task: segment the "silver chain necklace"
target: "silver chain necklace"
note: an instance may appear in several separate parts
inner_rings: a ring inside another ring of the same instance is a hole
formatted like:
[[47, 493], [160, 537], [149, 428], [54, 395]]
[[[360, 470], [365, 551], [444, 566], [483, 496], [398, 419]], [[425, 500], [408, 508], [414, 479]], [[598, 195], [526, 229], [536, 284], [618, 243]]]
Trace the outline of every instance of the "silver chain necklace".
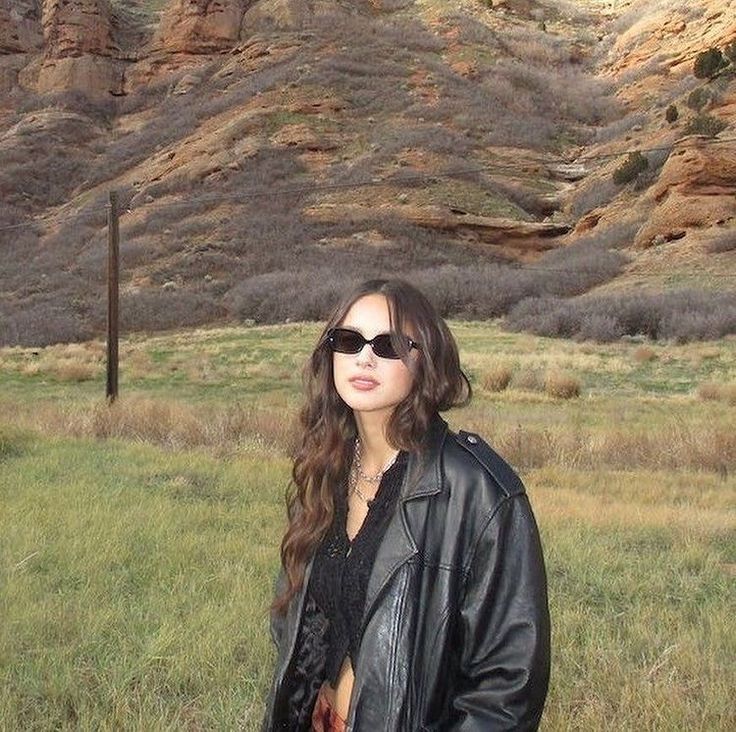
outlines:
[[360, 438], [356, 438], [354, 448], [353, 460], [349, 476], [349, 495], [355, 494], [368, 506], [375, 497], [371, 498], [367, 497], [358, 486], [358, 482], [361, 480], [370, 484], [379, 484], [381, 479], [386, 471], [393, 465], [397, 458], [398, 451], [385, 466], [374, 475], [370, 476], [362, 471], [361, 462]]

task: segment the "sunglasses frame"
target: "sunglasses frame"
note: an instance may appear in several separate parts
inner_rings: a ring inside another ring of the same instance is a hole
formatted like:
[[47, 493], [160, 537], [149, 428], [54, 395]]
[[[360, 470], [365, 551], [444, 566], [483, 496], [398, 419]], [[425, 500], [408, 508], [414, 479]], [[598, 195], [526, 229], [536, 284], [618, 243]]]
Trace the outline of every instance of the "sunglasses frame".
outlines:
[[[378, 334], [371, 339], [367, 339], [359, 331], [349, 328], [337, 327], [329, 330], [326, 335], [326, 342], [334, 353], [353, 355], [360, 353], [366, 344], [370, 345], [373, 352], [377, 357], [393, 360], [401, 359], [401, 355], [395, 351], [391, 337], [391, 333], [382, 333]], [[350, 351], [338, 350], [335, 346], [335, 335], [338, 331], [352, 334], [360, 339], [360, 345], [358, 349], [354, 351]], [[384, 355], [376, 351], [375, 339], [388, 337], [392, 352], [396, 355]], [[420, 345], [407, 336], [399, 336], [406, 339], [409, 350], [414, 349], [421, 350]]]

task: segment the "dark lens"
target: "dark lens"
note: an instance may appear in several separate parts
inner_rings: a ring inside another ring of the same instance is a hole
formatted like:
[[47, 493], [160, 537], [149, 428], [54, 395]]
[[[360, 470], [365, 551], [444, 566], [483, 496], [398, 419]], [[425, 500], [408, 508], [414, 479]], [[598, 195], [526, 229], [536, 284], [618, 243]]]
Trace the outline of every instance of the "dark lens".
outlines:
[[379, 357], [393, 359], [398, 359], [399, 357], [392, 343], [390, 334], [378, 334], [372, 341], [372, 347], [375, 354]]
[[362, 348], [366, 341], [359, 332], [346, 329], [334, 329], [331, 334], [330, 338], [330, 342], [334, 351], [341, 353], [352, 354], [358, 353]]

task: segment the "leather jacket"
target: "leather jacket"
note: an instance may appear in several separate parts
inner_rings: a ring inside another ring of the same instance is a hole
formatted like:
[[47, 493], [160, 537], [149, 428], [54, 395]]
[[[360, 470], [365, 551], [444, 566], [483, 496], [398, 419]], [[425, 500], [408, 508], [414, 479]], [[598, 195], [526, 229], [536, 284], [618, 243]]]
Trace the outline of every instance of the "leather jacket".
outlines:
[[[477, 435], [461, 432], [456, 436], [438, 416], [427, 434], [425, 450], [410, 457], [400, 497], [377, 554], [368, 585], [358, 657], [353, 659], [355, 679], [347, 722], [348, 731], [375, 732], [447, 730], [533, 730], [538, 727], [548, 687], [550, 631], [544, 566], [537, 528], [522, 482], [510, 467]], [[311, 563], [299, 594], [294, 597], [285, 616], [272, 617], [272, 634], [279, 650], [263, 726], [264, 730], [309, 730], [311, 713], [324, 665], [324, 618], [306, 591]]]

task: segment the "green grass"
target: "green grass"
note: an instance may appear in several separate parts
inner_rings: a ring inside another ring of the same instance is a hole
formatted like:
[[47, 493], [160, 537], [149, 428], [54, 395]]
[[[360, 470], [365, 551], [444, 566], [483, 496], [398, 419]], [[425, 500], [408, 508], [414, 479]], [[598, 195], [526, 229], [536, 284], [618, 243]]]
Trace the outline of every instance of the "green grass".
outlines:
[[[315, 323], [282, 326], [222, 328], [126, 338], [121, 345], [121, 399], [112, 411], [104, 403], [103, 347], [97, 343], [0, 352], [0, 730], [257, 730], [273, 659], [267, 628], [267, 611], [283, 525], [283, 494], [289, 477], [288, 424], [299, 404], [300, 368], [320, 329]], [[736, 341], [689, 345], [649, 344], [653, 354], [638, 359], [636, 342], [596, 346], [507, 333], [490, 323], [453, 323], [476, 388], [475, 404], [448, 415], [453, 426], [475, 428], [521, 465], [545, 544], [553, 623], [553, 673], [543, 730], [731, 730], [736, 724], [731, 692], [736, 686], [736, 619], [736, 454], [729, 451], [735, 407], [723, 401], [702, 401], [694, 393], [701, 382], [736, 382]], [[515, 372], [556, 368], [571, 372], [583, 385], [580, 399], [563, 400], [513, 385], [502, 393], [485, 392], [479, 385], [484, 371], [502, 362]], [[726, 440], [724, 449], [708, 443], [709, 435]]]
[[272, 656], [267, 630], [267, 609], [277, 555], [275, 537], [281, 521], [281, 499], [288, 470], [284, 458], [241, 458], [222, 462], [203, 454], [163, 452], [153, 447], [120, 443], [40, 439], [2, 465], [1, 587], [0, 666], [0, 726], [4, 729], [182, 729], [187, 728], [234, 729], [245, 715], [253, 722], [259, 715]]

